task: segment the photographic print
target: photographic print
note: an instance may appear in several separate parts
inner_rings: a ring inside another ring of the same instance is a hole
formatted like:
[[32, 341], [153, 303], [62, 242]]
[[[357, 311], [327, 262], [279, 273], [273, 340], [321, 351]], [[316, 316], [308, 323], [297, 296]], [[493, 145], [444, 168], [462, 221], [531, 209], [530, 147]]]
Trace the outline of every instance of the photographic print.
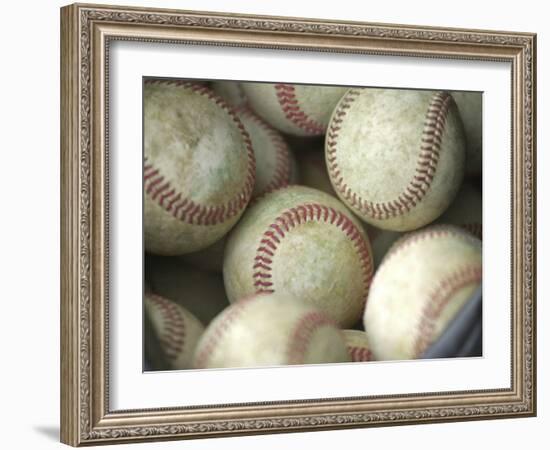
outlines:
[[[143, 81], [143, 105], [145, 292], [145, 368], [156, 370], [225, 368], [420, 359], [433, 357], [482, 356], [481, 304], [482, 260], [482, 93], [252, 82], [147, 78]], [[444, 334], [452, 324], [463, 332]], [[440, 339], [438, 354], [428, 351]]]
[[61, 9], [61, 441], [74, 446], [536, 416], [536, 35], [528, 33], [159, 9], [74, 4]]

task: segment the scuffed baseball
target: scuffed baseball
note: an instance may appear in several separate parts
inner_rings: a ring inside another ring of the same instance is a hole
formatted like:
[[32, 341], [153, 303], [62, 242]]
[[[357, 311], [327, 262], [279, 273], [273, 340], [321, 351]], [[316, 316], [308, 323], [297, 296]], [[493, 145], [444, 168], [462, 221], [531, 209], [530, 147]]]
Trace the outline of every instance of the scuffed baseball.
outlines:
[[300, 136], [324, 135], [332, 111], [341, 97], [347, 91], [344, 87], [321, 86], [280, 83], [243, 83], [242, 86], [251, 108], [272, 126], [285, 133]]
[[255, 179], [255, 161], [249, 138], [242, 124], [219, 97], [215, 96], [210, 89], [201, 86], [174, 80], [148, 80], [144, 86], [144, 228], [146, 250], [152, 253], [174, 255], [196, 251], [207, 247], [221, 238], [236, 222], [244, 210], [251, 196]]
[[372, 275], [372, 259], [369, 241], [358, 221], [342, 203], [333, 197], [320, 191], [302, 186], [290, 186], [265, 195], [247, 210], [238, 224], [229, 235], [225, 250], [223, 272], [226, 291], [230, 301], [234, 302], [258, 292], [281, 292], [297, 298], [322, 310], [343, 327], [350, 327], [360, 320]]
[[234, 110], [236, 114], [243, 124], [250, 137], [255, 156], [256, 164], [256, 180], [252, 197], [256, 198], [270, 191], [275, 190], [295, 182], [295, 172], [292, 167], [296, 165], [293, 155], [281, 134], [258, 116], [250, 109], [246, 107], [242, 107]]
[[197, 347], [194, 362], [194, 368], [214, 368], [247, 367], [346, 362], [350, 359], [342, 333], [330, 318], [317, 309], [283, 293], [255, 295], [230, 306], [214, 320], [206, 330]]
[[200, 337], [204, 331], [204, 327], [197, 318], [187, 310], [178, 304], [159, 295], [151, 293], [146, 293], [144, 297], [145, 309], [149, 316], [160, 346], [164, 354], [166, 361], [172, 369], [187, 369], [192, 367], [193, 356]]
[[146, 259], [145, 269], [153, 292], [173, 301], [188, 310], [202, 322], [205, 326], [218, 314], [229, 305], [221, 274], [194, 269], [177, 257], [165, 257], [149, 255]]
[[443, 92], [388, 89], [362, 89], [352, 88], [343, 97], [334, 111], [328, 128], [325, 150], [328, 170], [333, 187], [341, 200], [365, 221], [379, 228], [397, 231], [413, 230], [430, 223], [443, 213], [455, 197], [463, 178], [465, 150], [463, 125], [456, 106], [450, 94]]
[[455, 226], [435, 225], [406, 235], [395, 243], [386, 256], [374, 276], [366, 306], [364, 317], [364, 324], [367, 338], [375, 360], [415, 359], [419, 358], [440, 335], [480, 285], [482, 277], [482, 264], [481, 241], [465, 231]]
[[359, 362], [372, 361], [373, 357], [369, 347], [368, 340], [365, 332], [357, 330], [343, 330], [344, 338], [350, 357], [352, 362]]
[[480, 175], [482, 170], [482, 94], [479, 92], [461, 92], [453, 91], [452, 95], [456, 103], [464, 125], [466, 144], [466, 150], [465, 173], [468, 175]]

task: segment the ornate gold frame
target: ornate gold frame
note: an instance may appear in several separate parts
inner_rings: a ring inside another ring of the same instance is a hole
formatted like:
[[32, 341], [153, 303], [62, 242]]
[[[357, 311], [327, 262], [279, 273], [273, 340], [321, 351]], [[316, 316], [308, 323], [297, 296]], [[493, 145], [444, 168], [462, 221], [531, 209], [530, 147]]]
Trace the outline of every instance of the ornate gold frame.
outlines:
[[[536, 188], [535, 134], [536, 38], [534, 34], [285, 18], [76, 4], [62, 8], [61, 15], [61, 323], [61, 441], [74, 446], [135, 441], [319, 430], [325, 429], [528, 416], [536, 415], [536, 337], [535, 332]], [[132, 40], [293, 49], [313, 49], [321, 51], [505, 61], [512, 65], [512, 303], [512, 383], [509, 389], [379, 397], [244, 404], [238, 405], [113, 412], [109, 408], [107, 363], [108, 357], [107, 241], [108, 211], [107, 185], [108, 137], [106, 98], [109, 43], [113, 40]]]

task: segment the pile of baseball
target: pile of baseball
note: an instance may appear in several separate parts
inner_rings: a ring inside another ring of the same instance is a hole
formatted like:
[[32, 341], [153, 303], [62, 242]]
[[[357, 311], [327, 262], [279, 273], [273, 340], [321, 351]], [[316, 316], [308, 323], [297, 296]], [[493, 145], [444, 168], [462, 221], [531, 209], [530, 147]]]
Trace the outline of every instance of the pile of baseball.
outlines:
[[170, 79], [147, 79], [144, 84], [144, 202], [145, 266], [145, 356], [151, 369], [174, 369], [271, 366], [422, 358], [481, 285], [481, 93], [233, 82], [192, 82]]

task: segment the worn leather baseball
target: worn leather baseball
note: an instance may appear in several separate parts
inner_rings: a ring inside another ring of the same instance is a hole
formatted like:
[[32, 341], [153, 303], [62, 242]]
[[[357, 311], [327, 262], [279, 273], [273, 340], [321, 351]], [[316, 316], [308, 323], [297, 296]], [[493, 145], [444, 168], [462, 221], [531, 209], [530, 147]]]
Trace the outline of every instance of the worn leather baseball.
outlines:
[[305, 85], [281, 83], [243, 83], [242, 86], [251, 108], [272, 126], [285, 133], [300, 136], [311, 136], [324, 134], [332, 111], [342, 96], [348, 88], [337, 87]]
[[298, 364], [333, 363], [351, 361], [342, 333], [333, 320], [317, 309], [281, 292], [270, 294], [257, 294], [242, 300], [223, 311], [207, 328], [197, 347], [194, 362], [194, 368], [220, 368], [270, 366]]
[[236, 222], [244, 210], [251, 196], [255, 179], [255, 160], [249, 137], [242, 124], [225, 103], [208, 88], [175, 80], [152, 80], [145, 82], [144, 91], [144, 221], [145, 247], [149, 252], [167, 255], [175, 255], [196, 251], [209, 246], [221, 238]]
[[456, 103], [463, 122], [466, 140], [466, 150], [465, 173], [468, 175], [480, 175], [482, 171], [482, 94], [479, 92], [459, 92], [453, 91], [452, 95]]
[[330, 179], [337, 194], [357, 215], [367, 222], [380, 228], [401, 231], [413, 230], [432, 222], [447, 208], [457, 193], [463, 177], [465, 151], [463, 126], [456, 106], [450, 94], [443, 92], [389, 89], [360, 89], [352, 88], [342, 98], [333, 113], [327, 133], [325, 150]]
[[265, 195], [247, 210], [238, 224], [230, 234], [226, 245], [223, 270], [225, 287], [230, 301], [234, 302], [255, 293], [264, 292], [283, 292], [317, 307], [329, 315], [343, 327], [352, 326], [360, 319], [372, 276], [372, 259], [370, 245], [360, 223], [340, 201], [326, 193], [302, 186], [290, 186]]
[[285, 186], [295, 182], [295, 174], [292, 168], [295, 164], [294, 157], [281, 134], [247, 107], [241, 107], [234, 110], [236, 114], [243, 124], [250, 137], [255, 156], [256, 164], [256, 180], [252, 197], [256, 198], [268, 192]]
[[346, 343], [350, 357], [353, 362], [359, 362], [372, 361], [373, 357], [369, 347], [368, 340], [365, 332], [358, 330], [343, 330], [344, 339]]
[[204, 331], [204, 327], [196, 317], [183, 307], [174, 302], [156, 294], [150, 293], [145, 293], [144, 298], [145, 308], [150, 318], [153, 328], [156, 333], [160, 346], [164, 354], [166, 361], [172, 369], [187, 369], [192, 367], [193, 356], [200, 337]]
[[480, 285], [482, 277], [482, 264], [481, 241], [460, 228], [448, 225], [433, 225], [424, 229], [407, 234], [394, 244], [375, 273], [368, 298], [364, 316], [364, 325], [368, 341], [375, 360], [413, 359], [420, 357], [441, 334], [453, 318]]

